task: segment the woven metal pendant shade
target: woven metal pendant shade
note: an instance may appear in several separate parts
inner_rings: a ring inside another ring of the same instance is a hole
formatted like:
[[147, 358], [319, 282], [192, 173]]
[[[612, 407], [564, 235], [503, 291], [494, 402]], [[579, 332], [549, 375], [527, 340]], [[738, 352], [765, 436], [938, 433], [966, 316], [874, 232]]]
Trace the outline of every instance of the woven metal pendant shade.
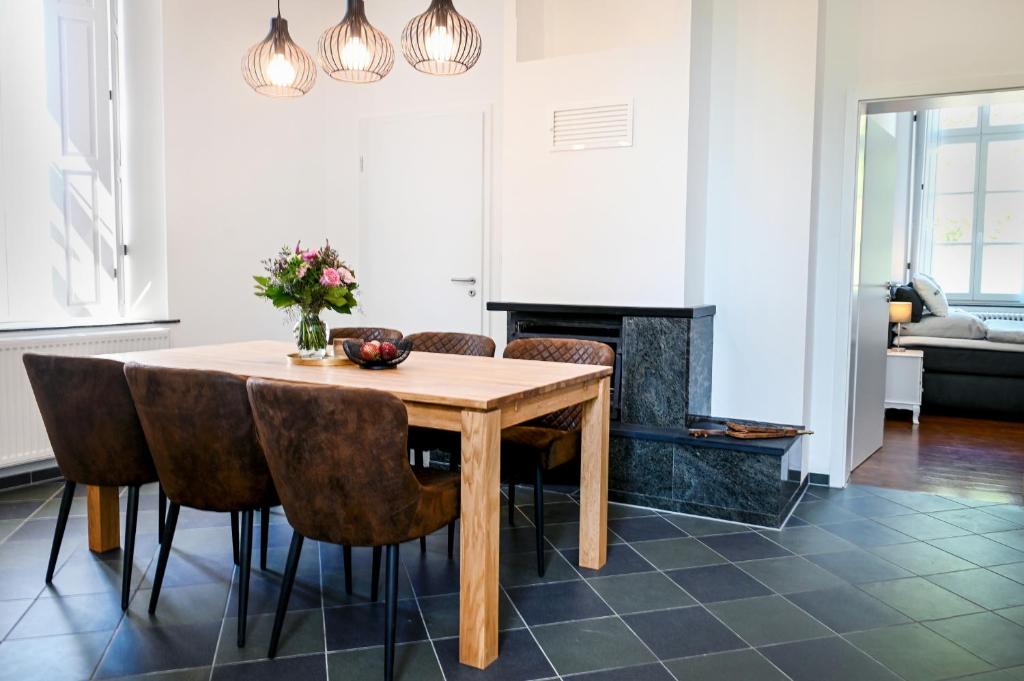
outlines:
[[340, 23], [328, 29], [321, 35], [318, 45], [318, 55], [321, 67], [334, 79], [347, 82], [364, 83], [379, 81], [389, 73], [394, 63], [394, 48], [386, 35], [371, 25], [366, 18], [363, 0], [348, 0], [348, 9], [344, 18]]
[[312, 88], [316, 80], [316, 65], [311, 55], [294, 43], [288, 32], [287, 21], [278, 13], [277, 17], [271, 19], [271, 29], [266, 38], [252, 47], [242, 60], [242, 71], [245, 82], [257, 92], [264, 95], [275, 97], [295, 97], [304, 95]]
[[451, 0], [432, 0], [427, 11], [411, 20], [406, 26], [402, 35], [402, 50], [407, 61], [419, 71], [434, 75], [456, 75], [466, 72], [476, 64], [482, 51], [482, 42], [480, 34], [476, 26], [456, 11]]

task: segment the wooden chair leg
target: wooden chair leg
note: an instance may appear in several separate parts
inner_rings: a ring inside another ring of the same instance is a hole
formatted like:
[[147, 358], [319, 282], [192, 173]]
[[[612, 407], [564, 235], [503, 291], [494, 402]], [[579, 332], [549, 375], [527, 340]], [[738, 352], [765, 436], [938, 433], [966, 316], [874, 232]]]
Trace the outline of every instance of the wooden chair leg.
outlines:
[[352, 561], [352, 546], [343, 546], [344, 581], [346, 594], [350, 596], [353, 592]]
[[158, 513], [159, 517], [158, 522], [158, 543], [162, 545], [164, 534], [167, 504], [167, 499], [166, 494], [161, 484], [158, 483]]
[[247, 610], [251, 568], [254, 516], [254, 512], [250, 510], [241, 512], [240, 541], [239, 555], [240, 563], [239, 568], [238, 619], [237, 642], [238, 647], [244, 647], [246, 638]]
[[122, 611], [127, 611], [129, 603], [129, 597], [131, 586], [138, 514], [139, 500], [139, 486], [128, 487], [124, 550], [123, 555], [121, 602]]
[[371, 601], [376, 602], [379, 596], [379, 588], [381, 561], [381, 556], [382, 550], [380, 546], [373, 547], [372, 554], [371, 597]]
[[454, 549], [455, 531], [456, 527], [454, 519], [448, 526], [448, 543], [447, 547], [448, 555], [449, 560], [453, 559]]
[[268, 653], [268, 658], [274, 658], [277, 652], [280, 636], [301, 554], [304, 537], [294, 530], [281, 587]]
[[75, 482], [68, 480], [65, 483], [60, 506], [45, 579], [46, 584], [52, 583], [53, 576], [71, 508], [74, 496], [76, 486]]
[[267, 571], [267, 563], [269, 536], [270, 512], [270, 507], [265, 507], [261, 509], [261, 542], [260, 565], [261, 571]]
[[510, 525], [514, 525], [515, 507], [515, 494], [516, 484], [510, 482], [508, 485], [507, 495], [508, 499], [508, 521]]
[[237, 512], [231, 512], [230, 514], [232, 537], [232, 542], [233, 560], [235, 566], [239, 565], [239, 516]]
[[171, 547], [180, 509], [180, 504], [170, 502], [166, 521], [164, 542], [161, 546], [148, 610], [151, 615], [155, 613]]
[[534, 488], [534, 506], [535, 514], [534, 518], [536, 537], [536, 548], [538, 571], [538, 576], [543, 577], [545, 572], [544, 557], [544, 518], [543, 469], [539, 463], [536, 467], [536, 476]]
[[385, 626], [385, 681], [393, 681], [394, 675], [395, 641], [396, 639], [398, 595], [398, 572], [399, 546], [395, 544], [387, 546], [386, 603]]

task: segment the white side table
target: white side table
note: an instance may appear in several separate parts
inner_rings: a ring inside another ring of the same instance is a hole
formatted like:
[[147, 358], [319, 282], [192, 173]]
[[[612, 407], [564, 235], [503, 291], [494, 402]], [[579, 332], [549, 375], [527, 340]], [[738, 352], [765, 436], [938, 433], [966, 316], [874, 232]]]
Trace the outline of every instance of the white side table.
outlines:
[[898, 351], [894, 349], [888, 349], [887, 356], [885, 398], [885, 408], [909, 410], [913, 411], [913, 424], [918, 425], [922, 398], [923, 357], [924, 353], [920, 350], [910, 350]]

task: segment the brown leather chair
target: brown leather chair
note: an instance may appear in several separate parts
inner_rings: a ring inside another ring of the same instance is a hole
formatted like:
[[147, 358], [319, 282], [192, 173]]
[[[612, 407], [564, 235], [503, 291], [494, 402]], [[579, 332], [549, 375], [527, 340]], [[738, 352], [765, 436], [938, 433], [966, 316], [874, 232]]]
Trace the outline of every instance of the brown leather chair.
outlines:
[[[23, 360], [57, 463], [65, 482], [45, 580], [47, 584], [51, 584], [77, 484], [128, 488], [128, 497], [123, 558], [121, 608], [127, 610], [130, 590], [138, 511], [140, 485], [157, 481], [157, 473], [126, 382], [121, 362], [99, 358], [58, 356], [26, 353]], [[161, 487], [160, 537], [163, 535], [163, 492]]]
[[[502, 430], [501, 458], [502, 476], [508, 483], [508, 508], [510, 524], [514, 523], [516, 481], [527, 483], [533, 477], [537, 562], [539, 575], [544, 576], [544, 549], [543, 484], [545, 472], [575, 460], [580, 451], [582, 416], [582, 405], [576, 405], [538, 418], [521, 425]], [[509, 343], [504, 352], [504, 358], [610, 366], [614, 365], [615, 354], [610, 346], [598, 342], [570, 339], [532, 338], [515, 340]]]
[[395, 341], [400, 340], [404, 337], [401, 331], [384, 327], [340, 327], [331, 329], [329, 335], [329, 343], [333, 344], [334, 340], [347, 338], [360, 339], [367, 341], [377, 340], [380, 341]]
[[393, 676], [397, 607], [399, 544], [428, 534], [452, 522], [458, 517], [460, 482], [458, 473], [410, 468], [408, 464], [408, 422], [405, 404], [390, 394], [372, 390], [306, 385], [249, 379], [248, 390], [259, 435], [287, 517], [294, 530], [268, 653], [271, 658], [275, 656], [304, 539], [350, 546], [387, 547], [385, 651], [385, 676], [389, 681]]
[[279, 501], [255, 428], [243, 378], [220, 372], [150, 367], [131, 363], [125, 366], [125, 373], [156, 467], [170, 503], [164, 540], [159, 555], [149, 607], [149, 613], [155, 613], [181, 506], [215, 512], [239, 512], [241, 516], [239, 567], [238, 646], [243, 646], [245, 641], [254, 511], [278, 505]]

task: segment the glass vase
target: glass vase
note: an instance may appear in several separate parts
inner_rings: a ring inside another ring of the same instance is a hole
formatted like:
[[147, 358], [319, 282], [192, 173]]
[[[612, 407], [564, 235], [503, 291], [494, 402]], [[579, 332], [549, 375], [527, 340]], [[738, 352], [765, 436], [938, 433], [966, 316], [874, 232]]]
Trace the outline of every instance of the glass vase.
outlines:
[[299, 319], [294, 329], [297, 344], [300, 357], [308, 359], [322, 359], [326, 356], [327, 342], [327, 325], [319, 318], [319, 311], [301, 311]]

